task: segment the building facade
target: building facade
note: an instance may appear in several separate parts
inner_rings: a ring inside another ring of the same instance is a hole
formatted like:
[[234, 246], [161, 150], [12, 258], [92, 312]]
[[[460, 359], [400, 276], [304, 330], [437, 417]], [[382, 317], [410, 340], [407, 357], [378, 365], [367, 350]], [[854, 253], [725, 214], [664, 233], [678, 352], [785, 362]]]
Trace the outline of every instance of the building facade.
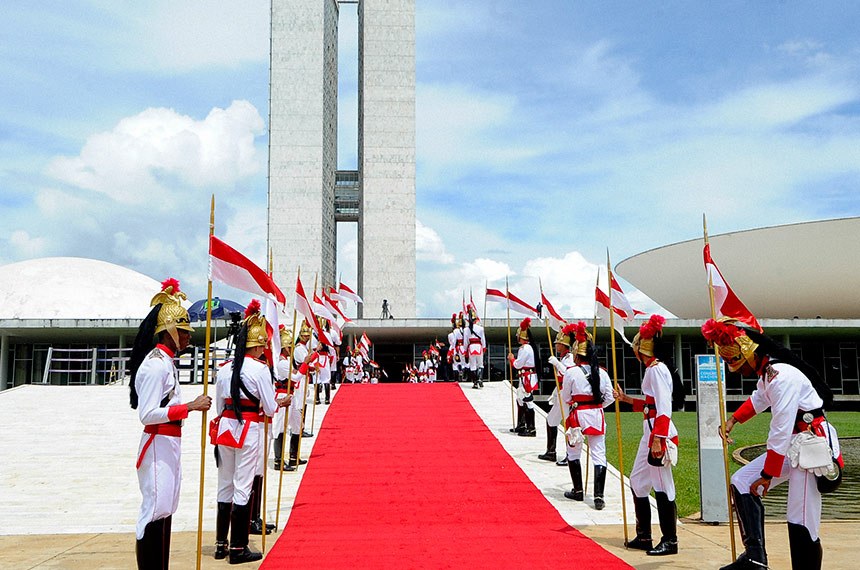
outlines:
[[270, 124], [268, 240], [273, 259], [273, 273], [277, 283], [294, 284], [299, 270], [306, 276], [317, 276], [320, 287], [336, 285], [337, 222], [358, 222], [358, 292], [373, 315], [386, 300], [398, 317], [414, 317], [416, 308], [415, 243], [415, 45], [414, 0], [362, 0], [358, 4], [359, 69], [358, 94], [358, 162], [357, 171], [337, 171], [338, 58], [337, 54], [339, 5], [336, 0], [273, 0], [271, 29]]

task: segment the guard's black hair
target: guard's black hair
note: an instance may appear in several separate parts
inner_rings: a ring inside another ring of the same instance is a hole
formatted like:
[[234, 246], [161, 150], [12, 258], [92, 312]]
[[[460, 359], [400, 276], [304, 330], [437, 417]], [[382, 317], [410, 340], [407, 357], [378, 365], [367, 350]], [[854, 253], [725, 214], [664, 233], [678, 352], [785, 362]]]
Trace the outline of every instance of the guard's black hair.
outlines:
[[232, 409], [234, 410], [237, 419], [240, 424], [243, 422], [240, 406], [241, 392], [240, 393], [241, 379], [241, 372], [244, 361], [247, 348], [248, 327], [247, 323], [243, 322], [240, 328], [236, 338], [234, 357], [232, 365], [231, 390]]
[[600, 386], [599, 362], [597, 357], [597, 353], [593, 342], [589, 340], [587, 343], [586, 353], [585, 357], [578, 356], [578, 358], [583, 358], [590, 367], [588, 381], [592, 391], [593, 399], [598, 403], [603, 402], [603, 395]]
[[159, 312], [163, 304], [159, 304], [155, 305], [141, 323], [134, 341], [131, 354], [129, 361], [130, 379], [129, 387], [130, 389], [130, 405], [132, 409], [137, 409], [138, 405], [138, 396], [135, 385], [136, 375], [142, 362], [155, 346], [154, 336]]

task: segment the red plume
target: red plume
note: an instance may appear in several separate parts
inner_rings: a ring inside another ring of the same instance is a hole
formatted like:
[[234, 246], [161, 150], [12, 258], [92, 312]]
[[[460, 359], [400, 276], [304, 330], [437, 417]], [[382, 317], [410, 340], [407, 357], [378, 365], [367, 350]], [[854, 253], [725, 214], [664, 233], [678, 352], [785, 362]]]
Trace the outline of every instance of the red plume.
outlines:
[[575, 334], [577, 342], [587, 342], [587, 324], [583, 321], [579, 321], [576, 325]]
[[[178, 280], [174, 278], [170, 277], [161, 283], [161, 290], [169, 294], [174, 295], [180, 292], [180, 284]], [[169, 292], [167, 291], [168, 287], [172, 287], [172, 291]]]
[[644, 339], [650, 339], [655, 337], [658, 333], [662, 332], [663, 326], [665, 322], [665, 318], [659, 315], [653, 314], [655, 315], [651, 315], [650, 319], [640, 327], [640, 336]]
[[562, 330], [562, 334], [567, 335], [565, 336], [570, 336], [575, 333], [576, 329], [576, 324], [572, 323], [568, 323], [570, 324], [565, 325]]
[[519, 328], [524, 331], [530, 328], [530, 324], [531, 320], [528, 316], [522, 320], [522, 321]]
[[261, 308], [260, 302], [256, 299], [252, 299], [248, 305], [245, 310], [245, 319], [255, 314], [260, 312]]
[[704, 338], [710, 343], [720, 346], [726, 346], [732, 344], [734, 340], [744, 334], [742, 330], [735, 326], [730, 324], [709, 319], [702, 326], [702, 333]]

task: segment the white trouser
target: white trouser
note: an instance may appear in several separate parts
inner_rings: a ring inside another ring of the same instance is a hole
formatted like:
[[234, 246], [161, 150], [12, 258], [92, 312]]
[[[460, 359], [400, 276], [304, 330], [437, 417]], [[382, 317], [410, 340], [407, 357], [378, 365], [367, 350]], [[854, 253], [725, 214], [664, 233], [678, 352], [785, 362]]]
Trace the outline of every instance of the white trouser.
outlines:
[[671, 465], [659, 467], [648, 464], [647, 460], [649, 449], [650, 432], [646, 432], [641, 439], [630, 477], [631, 488], [636, 497], [647, 497], [652, 489], [656, 492], [665, 492], [669, 501], [674, 501], [676, 492]]
[[[137, 471], [139, 486], [142, 497], [142, 501], [136, 529], [137, 539], [142, 539], [146, 525], [152, 522], [172, 515], [177, 510], [180, 494], [181, 472], [181, 438], [156, 434]], [[151, 436], [143, 432], [137, 455], [138, 458], [144, 446]]]
[[[782, 467], [782, 476], [773, 478], [770, 485], [771, 490], [787, 480], [789, 485], [786, 516], [787, 522], [805, 526], [808, 530], [813, 541], [818, 540], [822, 506], [821, 495], [817, 488], [816, 477], [811, 473], [801, 468], [792, 468], [787, 458]], [[742, 493], [749, 493], [751, 484], [760, 478], [767, 454], [763, 454], [738, 470], [731, 478], [731, 483]]]
[[[259, 422], [258, 427], [259, 436], [258, 453], [258, 457], [255, 469], [255, 476], [261, 476], [264, 474], [265, 466], [265, 452], [269, 445], [269, 441], [266, 440], [271, 438], [271, 425], [267, 431], [264, 427], [263, 422]], [[268, 430], [268, 438], [266, 433]]]
[[[605, 435], [586, 435], [590, 451], [591, 460], [595, 466], [606, 466], [606, 458]], [[582, 450], [583, 443], [581, 440], [577, 445], [573, 446], [567, 445], [567, 455], [568, 461], [580, 459]]]
[[231, 502], [238, 505], [244, 505], [248, 504], [258, 461], [260, 454], [260, 444], [261, 438], [257, 432], [263, 430], [259, 422], [253, 422], [246, 437], [242, 448], [235, 448], [219, 446], [221, 464], [218, 469], [218, 489], [217, 498], [218, 502]]

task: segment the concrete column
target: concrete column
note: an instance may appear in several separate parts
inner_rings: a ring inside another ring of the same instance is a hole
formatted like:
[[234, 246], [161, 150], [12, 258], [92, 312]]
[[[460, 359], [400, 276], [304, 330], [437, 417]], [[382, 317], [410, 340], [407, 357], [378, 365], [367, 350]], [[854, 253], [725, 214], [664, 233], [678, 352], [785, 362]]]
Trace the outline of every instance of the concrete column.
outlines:
[[684, 369], [682, 355], [682, 338], [680, 334], [675, 336], [674, 343], [674, 356], [675, 364], [681, 379], [683, 380], [684, 376]]
[[4, 334], [5, 335], [0, 335], [0, 391], [1, 391], [7, 388], [7, 384], [10, 380], [15, 381], [8, 372], [9, 360], [9, 336]]

